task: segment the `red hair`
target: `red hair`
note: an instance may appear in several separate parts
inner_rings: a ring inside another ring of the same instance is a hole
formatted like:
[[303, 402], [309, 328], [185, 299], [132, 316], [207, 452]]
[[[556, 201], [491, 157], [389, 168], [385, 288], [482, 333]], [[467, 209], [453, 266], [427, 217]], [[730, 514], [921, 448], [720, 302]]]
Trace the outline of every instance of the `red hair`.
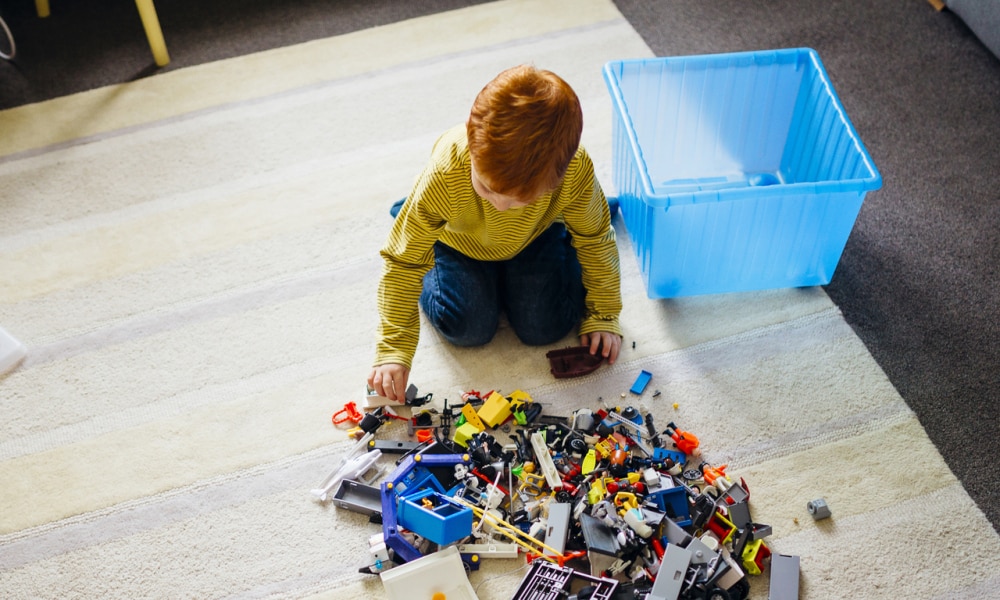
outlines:
[[570, 162], [578, 149], [583, 127], [582, 110], [577, 95], [567, 83], [554, 73], [527, 65], [521, 65], [503, 71], [483, 88], [474, 102], [467, 124], [468, 146], [477, 174], [486, 180], [493, 192], [524, 198], [533, 198], [556, 187], [562, 179]]

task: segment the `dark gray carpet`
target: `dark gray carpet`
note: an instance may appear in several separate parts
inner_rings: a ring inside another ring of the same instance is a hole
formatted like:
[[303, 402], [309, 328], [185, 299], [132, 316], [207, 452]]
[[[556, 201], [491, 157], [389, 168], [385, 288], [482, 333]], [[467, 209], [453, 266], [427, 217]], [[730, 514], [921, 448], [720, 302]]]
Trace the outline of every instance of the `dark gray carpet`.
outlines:
[[[1000, 62], [953, 13], [936, 13], [923, 1], [772, 0], [765, 3], [742, 0], [616, 0], [617, 5], [658, 56], [805, 46], [816, 48], [852, 121], [882, 173], [884, 189], [869, 194], [828, 292], [922, 423], [966, 489], [1000, 532], [1000, 478], [994, 472], [1000, 457], [1000, 279], [1000, 154]], [[7, 108], [156, 73], [134, 5], [130, 0], [52, 1], [52, 17], [37, 19], [31, 0], [1, 0], [0, 11], [17, 37], [18, 57], [14, 63], [0, 62], [0, 108]], [[160, 0], [157, 5], [172, 60], [167, 70], [342, 33], [476, 3], [470, 0], [342, 0]], [[859, 473], [859, 485], [877, 485]]]

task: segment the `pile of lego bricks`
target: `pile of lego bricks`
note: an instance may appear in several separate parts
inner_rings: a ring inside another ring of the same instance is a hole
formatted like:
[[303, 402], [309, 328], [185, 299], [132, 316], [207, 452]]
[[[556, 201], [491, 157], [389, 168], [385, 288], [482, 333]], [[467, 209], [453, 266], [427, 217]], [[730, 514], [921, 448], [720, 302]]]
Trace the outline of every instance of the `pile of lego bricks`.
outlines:
[[[359, 441], [314, 494], [322, 501], [332, 500], [338, 507], [366, 514], [383, 528], [368, 541], [372, 560], [359, 571], [381, 575], [391, 600], [395, 598], [476, 598], [466, 576], [461, 587], [444, 590], [441, 585], [454, 585], [454, 572], [478, 570], [482, 559], [526, 557], [531, 566], [511, 600], [601, 599], [658, 600], [690, 599], [741, 600], [749, 595], [751, 580], [770, 564], [770, 599], [798, 599], [799, 557], [772, 555], [765, 540], [771, 527], [752, 521], [747, 483], [728, 476], [725, 466], [702, 462], [698, 437], [670, 422], [660, 431], [651, 417], [630, 406], [585, 408], [566, 416], [547, 415], [527, 393], [466, 392], [459, 403], [439, 409], [425, 408], [433, 396], [418, 398], [412, 386], [407, 395], [413, 416], [401, 418], [391, 404], [369, 394], [364, 413], [349, 405], [334, 417], [334, 423], [352, 425]], [[376, 438], [383, 424], [393, 419], [405, 422], [409, 440]], [[386, 455], [399, 455], [389, 475], [376, 468]]]

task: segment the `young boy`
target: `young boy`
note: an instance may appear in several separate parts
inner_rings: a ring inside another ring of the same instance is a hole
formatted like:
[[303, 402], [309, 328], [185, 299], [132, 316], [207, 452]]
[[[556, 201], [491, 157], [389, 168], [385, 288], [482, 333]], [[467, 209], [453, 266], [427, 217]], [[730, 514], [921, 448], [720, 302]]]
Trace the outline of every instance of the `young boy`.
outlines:
[[478, 94], [466, 124], [447, 131], [435, 143], [429, 163], [401, 207], [381, 255], [385, 265], [378, 292], [380, 320], [375, 362], [367, 382], [378, 394], [402, 402], [419, 336], [419, 307], [444, 338], [459, 347], [488, 344], [495, 333], [502, 310], [522, 343], [541, 346], [559, 341], [578, 324], [581, 344], [613, 363], [619, 354], [622, 339], [618, 320], [621, 309], [619, 259], [607, 201], [595, 177], [591, 159], [579, 144], [582, 131], [582, 110], [574, 90], [554, 73], [525, 65], [503, 71]]

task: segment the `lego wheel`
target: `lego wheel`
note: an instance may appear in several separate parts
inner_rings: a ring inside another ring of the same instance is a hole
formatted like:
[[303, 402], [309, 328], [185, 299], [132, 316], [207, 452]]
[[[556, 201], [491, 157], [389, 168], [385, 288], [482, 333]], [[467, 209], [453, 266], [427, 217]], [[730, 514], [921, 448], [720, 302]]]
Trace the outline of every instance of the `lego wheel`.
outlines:
[[739, 580], [732, 586], [728, 590], [729, 595], [731, 600], [745, 600], [748, 598], [750, 590], [750, 583], [744, 575], [744, 578]]
[[732, 598], [728, 591], [724, 590], [720, 588], [715, 588], [705, 593], [704, 599], [707, 600], [732, 600]]

